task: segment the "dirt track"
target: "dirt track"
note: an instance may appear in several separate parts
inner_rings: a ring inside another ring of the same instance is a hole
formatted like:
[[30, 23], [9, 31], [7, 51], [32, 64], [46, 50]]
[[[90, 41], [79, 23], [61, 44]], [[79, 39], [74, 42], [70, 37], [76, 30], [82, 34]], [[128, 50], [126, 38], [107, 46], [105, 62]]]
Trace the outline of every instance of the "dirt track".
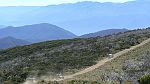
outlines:
[[135, 46], [130, 47], [132, 48], [126, 49], [117, 53], [113, 55], [113, 58], [107, 58], [98, 62], [97, 64], [83, 70], [74, 74], [66, 76], [65, 75], [63, 80], [69, 79], [82, 74], [92, 71], [103, 65], [107, 62], [109, 62], [114, 59], [124, 54], [129, 52], [130, 51], [135, 49], [146, 44], [146, 43], [150, 42], [150, 39], [143, 41], [142, 43]]
[[[66, 76], [65, 75], [63, 79], [59, 79], [56, 81], [59, 81], [69, 79], [82, 74], [92, 71], [98, 68], [103, 65], [107, 62], [109, 62], [114, 59], [124, 54], [129, 52], [130, 51], [142, 46], [149, 42], [150, 42], [150, 39], [146, 40], [139, 44], [135, 46], [130, 47], [132, 48], [126, 49], [117, 53], [113, 55], [113, 58], [107, 58], [100, 61], [95, 65], [92, 66], [85, 69], [81, 71], [71, 75]], [[33, 82], [31, 83], [31, 81], [27, 81], [23, 84], [34, 84]]]

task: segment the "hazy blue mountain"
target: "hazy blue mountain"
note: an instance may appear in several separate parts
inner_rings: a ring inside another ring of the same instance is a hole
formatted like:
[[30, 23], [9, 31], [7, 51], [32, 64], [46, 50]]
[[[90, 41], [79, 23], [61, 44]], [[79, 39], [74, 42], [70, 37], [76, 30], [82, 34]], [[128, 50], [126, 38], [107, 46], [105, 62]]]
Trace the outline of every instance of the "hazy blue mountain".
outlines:
[[29, 42], [24, 40], [18, 39], [11, 37], [6, 37], [4, 38], [0, 38], [0, 49], [12, 48], [13, 47], [27, 45], [32, 43]]
[[108, 2], [104, 3], [94, 2], [80, 2], [72, 4], [67, 4], [53, 5], [37, 7], [19, 7], [21, 6], [15, 7], [0, 7], [0, 16], [1, 20], [0, 23], [4, 25], [22, 25], [40, 23], [51, 23], [66, 29], [74, 33], [79, 35], [92, 32], [95, 32], [99, 30], [102, 30], [110, 28], [131, 28], [146, 27], [150, 26], [150, 1], [148, 0], [138, 0], [136, 1], [132, 1], [124, 3], [112, 3]]
[[79, 37], [84, 38], [88, 38], [93, 37], [102, 36], [100, 37], [105, 36], [115, 34], [120, 33], [118, 32], [122, 33], [120, 32], [125, 32], [129, 30], [127, 29], [106, 29], [108, 30], [103, 30], [98, 32], [86, 34]]
[[54, 25], [45, 23], [40, 23], [42, 24], [26, 25], [27, 26], [14, 27], [10, 26], [6, 28], [0, 29], [0, 38], [10, 36], [15, 37], [13, 38], [23, 39], [30, 42], [38, 42], [50, 40], [66, 39], [73, 38], [77, 36], [72, 33], [68, 31]]
[[0, 25], [0, 28], [4, 28], [5, 26], [4, 25]]
[[[38, 9], [39, 8], [41, 7], [29, 6], [3, 6], [5, 7], [1, 6], [0, 7], [0, 16], [1, 20], [0, 21], [1, 25], [2, 25], [6, 24], [7, 26], [12, 25], [19, 25], [20, 23], [17, 24], [16, 22], [21, 21], [19, 20], [24, 19], [22, 17], [29, 18], [27, 17], [26, 16], [25, 14], [30, 12], [33, 13], [30, 11]], [[24, 23], [27, 21], [22, 22]]]

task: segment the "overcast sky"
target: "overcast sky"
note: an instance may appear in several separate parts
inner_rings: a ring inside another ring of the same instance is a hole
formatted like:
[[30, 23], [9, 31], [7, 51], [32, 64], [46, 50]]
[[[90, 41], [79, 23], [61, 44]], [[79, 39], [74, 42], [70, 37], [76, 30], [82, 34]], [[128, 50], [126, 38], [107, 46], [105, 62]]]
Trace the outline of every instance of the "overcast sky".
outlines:
[[80, 2], [79, 1], [81, 2], [82, 1], [90, 1], [105, 2], [119, 2], [123, 3], [121, 2], [132, 1], [130, 0], [0, 0], [0, 6], [21, 6], [19, 5], [24, 6], [42, 6], [54, 4], [70, 3]]

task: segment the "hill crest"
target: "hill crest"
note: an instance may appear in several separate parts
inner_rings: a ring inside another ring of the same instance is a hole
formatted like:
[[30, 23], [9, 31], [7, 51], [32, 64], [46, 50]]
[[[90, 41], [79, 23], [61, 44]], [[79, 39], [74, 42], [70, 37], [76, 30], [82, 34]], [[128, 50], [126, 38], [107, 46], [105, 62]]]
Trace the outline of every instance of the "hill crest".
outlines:
[[72, 33], [59, 27], [58, 26], [46, 23], [41, 23], [41, 24], [25, 25], [26, 26], [14, 27], [10, 26], [2, 29], [0, 29], [0, 35], [1, 39], [3, 37], [11, 36], [15, 38], [22, 39], [35, 43], [33, 42], [39, 42], [51, 40], [67, 39], [70, 39], [75, 37], [77, 36]]

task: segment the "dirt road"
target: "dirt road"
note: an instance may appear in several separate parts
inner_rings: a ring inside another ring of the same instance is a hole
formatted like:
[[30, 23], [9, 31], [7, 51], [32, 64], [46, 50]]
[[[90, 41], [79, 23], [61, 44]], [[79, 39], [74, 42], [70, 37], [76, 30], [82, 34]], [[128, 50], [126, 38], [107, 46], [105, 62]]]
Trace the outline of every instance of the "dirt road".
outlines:
[[74, 74], [66, 76], [63, 77], [65, 78], [61, 80], [64, 80], [69, 79], [82, 74], [92, 71], [103, 65], [107, 62], [109, 62], [114, 59], [124, 54], [129, 52], [130, 51], [135, 49], [146, 44], [146, 43], [150, 42], [150, 39], [143, 41], [142, 43], [135, 46], [130, 47], [132, 48], [126, 49], [117, 53], [113, 55], [113, 58], [107, 58], [98, 62], [97, 64], [83, 70]]
[[[130, 51], [140, 47], [144, 45], [149, 42], [150, 42], [150, 39], [148, 39], [139, 44], [135, 46], [130, 47], [132, 48], [126, 49], [115, 54], [114, 54], [112, 58], [107, 58], [100, 61], [95, 65], [94, 65], [83, 70], [74, 74], [62, 77], [64, 78], [62, 79], [57, 79], [57, 81], [60, 81], [72, 78], [79, 75], [92, 71], [98, 68], [103, 65], [107, 62], [109, 62], [118, 57], [124, 54], [129, 52]], [[34, 84], [33, 82], [31, 83], [31, 81], [27, 81], [23, 84]], [[56, 80], [55, 78], [54, 80]]]

